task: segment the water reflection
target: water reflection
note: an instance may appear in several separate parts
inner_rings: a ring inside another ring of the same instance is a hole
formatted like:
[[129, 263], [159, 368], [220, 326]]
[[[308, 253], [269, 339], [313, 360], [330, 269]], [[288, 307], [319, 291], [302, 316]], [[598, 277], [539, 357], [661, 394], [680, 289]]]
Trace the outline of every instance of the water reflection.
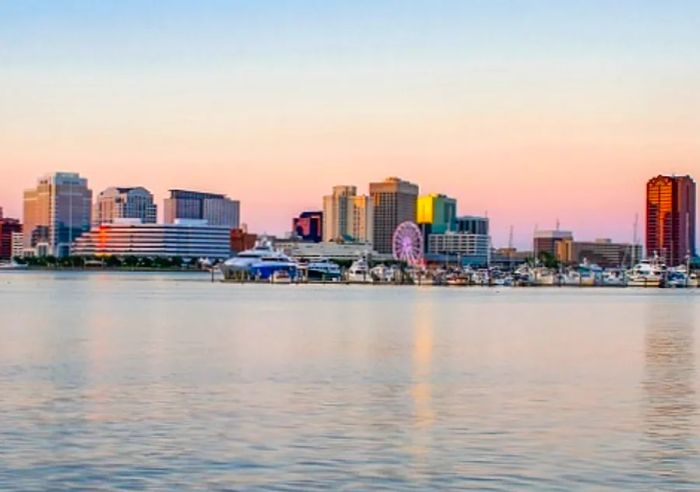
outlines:
[[669, 302], [661, 298], [658, 302], [650, 302], [645, 337], [645, 375], [643, 383], [644, 399], [644, 421], [645, 425], [644, 448], [642, 456], [646, 470], [663, 483], [692, 484], [693, 478], [687, 474], [697, 454], [693, 444], [694, 435], [694, 420], [697, 410], [695, 390], [694, 341], [694, 305], [690, 302]]

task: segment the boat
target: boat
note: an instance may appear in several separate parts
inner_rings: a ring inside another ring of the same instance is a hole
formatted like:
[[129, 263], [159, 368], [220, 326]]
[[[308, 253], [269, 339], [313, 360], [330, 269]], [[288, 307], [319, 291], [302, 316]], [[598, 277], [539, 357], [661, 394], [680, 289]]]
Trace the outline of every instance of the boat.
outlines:
[[603, 272], [601, 281], [603, 286], [612, 287], [623, 287], [627, 285], [627, 279], [624, 270], [618, 269], [608, 269]]
[[681, 265], [677, 267], [668, 269], [665, 280], [663, 284], [665, 287], [674, 288], [693, 288], [698, 287], [698, 278], [696, 273], [692, 272], [688, 273], [686, 267]]
[[270, 241], [264, 238], [256, 242], [253, 248], [242, 252], [222, 263], [220, 268], [226, 280], [265, 280], [269, 281], [275, 272], [281, 271], [285, 271], [291, 279], [296, 279], [298, 272], [298, 267], [295, 262], [282, 252], [274, 249]]
[[5, 263], [0, 263], [0, 270], [24, 270], [28, 268], [28, 265], [15, 262], [13, 259], [12, 261]]
[[666, 271], [666, 267], [662, 259], [655, 255], [653, 258], [642, 260], [626, 273], [628, 286], [637, 287], [660, 287], [664, 279]]
[[383, 264], [380, 264], [370, 269], [370, 273], [371, 277], [374, 282], [383, 283], [389, 283], [394, 282], [396, 273], [395, 268], [387, 266]]
[[274, 270], [269, 278], [271, 284], [288, 284], [292, 283], [292, 278], [288, 270]]
[[318, 259], [310, 261], [305, 267], [307, 279], [311, 281], [325, 281], [336, 282], [341, 279], [341, 271], [339, 266], [335, 263], [327, 259]]
[[367, 260], [363, 256], [354, 261], [349, 268], [346, 273], [346, 281], [349, 283], [372, 283], [372, 278]]

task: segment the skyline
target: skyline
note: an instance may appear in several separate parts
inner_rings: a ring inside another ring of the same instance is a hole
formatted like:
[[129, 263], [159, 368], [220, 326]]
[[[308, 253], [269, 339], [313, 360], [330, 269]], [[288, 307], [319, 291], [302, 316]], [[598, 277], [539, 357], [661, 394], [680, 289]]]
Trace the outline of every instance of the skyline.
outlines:
[[489, 214], [495, 245], [506, 245], [511, 224], [518, 248], [529, 246], [534, 228], [553, 229], [557, 221], [583, 239], [602, 237], [631, 242], [634, 217], [639, 214], [642, 237], [645, 181], [658, 174], [700, 175], [700, 94], [700, 62], [695, 52], [700, 42], [700, 5], [692, 2], [600, 2], [548, 4], [541, 2], [304, 2], [257, 4], [246, 2], [169, 3], [167, 7], [145, 2], [26, 2], [0, 3], [0, 72], [5, 90], [0, 92], [0, 169], [0, 204], [8, 217], [21, 217], [22, 190], [33, 186], [38, 176], [56, 170], [76, 171], [87, 178], [95, 194], [110, 186], [144, 186], [153, 192], [160, 206], [168, 188], [187, 188], [223, 193], [242, 202], [242, 220], [253, 230], [279, 235], [291, 228], [291, 218], [304, 210], [320, 210], [322, 197], [335, 185], [356, 185], [364, 195], [369, 182], [395, 175], [420, 185], [420, 193], [443, 193], [459, 200], [459, 214]]

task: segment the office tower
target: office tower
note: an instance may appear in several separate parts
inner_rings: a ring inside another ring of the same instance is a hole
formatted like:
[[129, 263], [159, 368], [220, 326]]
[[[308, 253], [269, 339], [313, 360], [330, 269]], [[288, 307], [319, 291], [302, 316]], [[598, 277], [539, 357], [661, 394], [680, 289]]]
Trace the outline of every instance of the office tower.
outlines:
[[322, 240], [323, 218], [323, 212], [319, 211], [305, 211], [293, 219], [292, 227], [293, 233], [304, 241], [319, 242]]
[[538, 258], [542, 253], [546, 253], [550, 255], [554, 258], [557, 257], [558, 251], [558, 244], [563, 241], [569, 241], [573, 240], [573, 233], [570, 231], [565, 231], [556, 229], [558, 230], [536, 230], [534, 234], [533, 245], [533, 250], [535, 258]]
[[687, 256], [694, 256], [696, 252], [695, 246], [696, 234], [696, 184], [690, 176], [664, 176], [660, 175], [651, 179], [647, 182], [646, 195], [646, 251], [647, 255], [659, 254], [670, 266], [674, 266], [685, 263]]
[[416, 222], [426, 234], [434, 233], [439, 234], [455, 230], [456, 224], [456, 211], [457, 207], [456, 200], [445, 195], [441, 194], [430, 194], [421, 196], [417, 200], [417, 213]]
[[97, 198], [94, 206], [93, 215], [93, 224], [95, 226], [107, 223], [112, 223], [117, 219], [139, 219], [143, 223], [156, 223], [157, 219], [157, 207], [154, 202], [153, 195], [146, 189], [142, 187], [110, 187], [100, 193]]
[[332, 241], [340, 241], [348, 239], [348, 212], [353, 197], [356, 196], [357, 190], [355, 186], [343, 186], [334, 186], [332, 195], [323, 196], [323, 241], [327, 242]]
[[5, 218], [0, 217], [0, 260], [6, 260], [16, 256], [13, 250], [13, 239], [14, 235], [22, 232], [22, 225], [17, 219]]
[[397, 226], [404, 221], [416, 221], [416, 205], [419, 189], [417, 185], [400, 179], [396, 177], [389, 177], [382, 182], [370, 183], [370, 196], [372, 200], [374, 209], [373, 228], [373, 245], [376, 251], [383, 254], [390, 254], [392, 250], [392, 237]]
[[37, 187], [24, 191], [24, 241], [25, 249], [33, 250], [37, 254], [50, 254], [61, 257], [69, 255], [72, 242], [91, 227], [92, 192], [87, 185], [87, 180], [74, 173], [58, 172], [38, 179]]
[[164, 200], [164, 220], [166, 224], [175, 223], [176, 219], [184, 219], [205, 220], [210, 226], [224, 226], [238, 229], [240, 220], [240, 201], [232, 200], [225, 195], [184, 190], [170, 190], [170, 197]]

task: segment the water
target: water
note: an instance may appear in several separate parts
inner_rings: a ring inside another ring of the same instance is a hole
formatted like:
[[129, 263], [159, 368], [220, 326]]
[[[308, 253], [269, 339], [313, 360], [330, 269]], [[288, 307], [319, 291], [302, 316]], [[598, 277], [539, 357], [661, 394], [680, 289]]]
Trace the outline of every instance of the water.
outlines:
[[513, 489], [550, 490], [594, 489], [697, 490], [700, 486], [700, 428], [698, 387], [700, 291], [436, 288], [336, 286], [280, 286], [211, 284], [203, 274], [1, 273], [0, 279], [0, 490], [340, 490]]

